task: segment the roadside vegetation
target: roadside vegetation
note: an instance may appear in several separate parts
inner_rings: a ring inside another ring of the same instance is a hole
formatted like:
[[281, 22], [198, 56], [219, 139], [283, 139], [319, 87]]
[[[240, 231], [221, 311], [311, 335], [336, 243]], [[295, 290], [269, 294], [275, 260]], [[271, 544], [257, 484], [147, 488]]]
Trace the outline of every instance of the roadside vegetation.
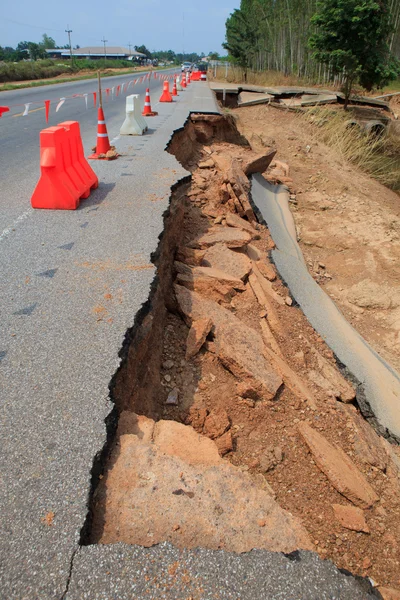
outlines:
[[348, 99], [353, 86], [358, 84], [368, 91], [374, 88], [381, 88], [400, 75], [400, 0], [341, 0], [241, 0], [240, 8], [232, 13], [226, 23], [226, 40], [224, 46], [228, 51], [230, 59], [234, 64], [242, 69], [244, 80], [248, 80], [251, 73], [273, 71], [283, 73], [285, 77], [294, 77], [314, 83], [340, 85]]
[[315, 127], [316, 136], [329, 146], [333, 148], [344, 164], [348, 162], [370, 175], [384, 185], [400, 193], [400, 137], [391, 128], [387, 128], [384, 134], [380, 136], [365, 133], [358, 128], [350, 125], [349, 120], [349, 114], [341, 110], [333, 110], [327, 107], [314, 107], [300, 114], [298, 118], [312, 123]]
[[[15, 48], [9, 47], [0, 47], [0, 83], [6, 84], [9, 82], [30, 81], [29, 86], [44, 85], [40, 83], [35, 83], [36, 80], [50, 79], [70, 74], [72, 80], [79, 78], [86, 78], [86, 76], [79, 77], [83, 72], [101, 70], [103, 76], [108, 76], [108, 69], [128, 69], [133, 70], [138, 67], [147, 67], [151, 64], [154, 68], [180, 64], [185, 61], [193, 63], [199, 62], [206, 55], [194, 53], [176, 53], [171, 50], [150, 52], [145, 45], [134, 46], [134, 49], [144, 55], [144, 58], [131, 60], [93, 59], [62, 58], [49, 58], [46, 50], [59, 49], [69, 51], [69, 45], [57, 46], [55, 40], [47, 34], [43, 34], [41, 42], [20, 41]], [[0, 89], [14, 89], [14, 85], [4, 85]], [[79, 50], [79, 45], [74, 48]]]

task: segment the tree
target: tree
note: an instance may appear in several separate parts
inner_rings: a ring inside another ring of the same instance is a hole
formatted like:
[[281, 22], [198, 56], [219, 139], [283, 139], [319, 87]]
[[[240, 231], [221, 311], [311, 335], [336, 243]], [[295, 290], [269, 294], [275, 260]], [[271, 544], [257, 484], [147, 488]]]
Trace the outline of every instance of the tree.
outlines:
[[210, 52], [208, 55], [209, 59], [212, 60], [219, 60], [220, 56], [219, 58], [219, 53], [217, 52]]
[[145, 45], [140, 45], [142, 46], [134, 46], [135, 50], [143, 54], [149, 59], [153, 58], [151, 52], [147, 49]]
[[55, 40], [51, 37], [44, 33], [42, 37], [42, 43], [39, 45], [42, 45], [44, 49], [54, 49], [57, 47], [56, 44]]
[[345, 109], [347, 108], [352, 86], [358, 80], [361, 85], [369, 90], [375, 85], [381, 87], [391, 80], [396, 78], [396, 70], [390, 55], [388, 42], [391, 33], [389, 12], [386, 0], [350, 0], [320, 0], [317, 5], [317, 11], [311, 22], [317, 27], [317, 31], [310, 37], [310, 47], [314, 50], [313, 59], [330, 66], [334, 74], [341, 74], [344, 79]]
[[32, 42], [29, 42], [28, 45], [29, 54], [31, 59], [35, 61], [39, 58], [44, 58], [46, 55], [44, 47], [40, 44]]
[[[239, 66], [243, 67], [245, 82], [247, 79], [247, 71], [250, 67], [252, 58], [257, 48], [257, 37], [254, 20], [251, 17], [248, 12], [241, 9], [235, 9], [226, 22], [226, 41], [223, 46], [235, 60]], [[242, 1], [241, 6], [243, 5], [243, 0]]]

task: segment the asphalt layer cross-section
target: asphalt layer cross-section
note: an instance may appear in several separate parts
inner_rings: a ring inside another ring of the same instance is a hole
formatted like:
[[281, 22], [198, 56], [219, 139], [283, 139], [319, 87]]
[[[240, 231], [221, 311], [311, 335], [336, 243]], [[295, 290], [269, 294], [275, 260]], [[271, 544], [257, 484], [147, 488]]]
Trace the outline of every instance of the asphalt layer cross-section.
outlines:
[[[203, 550], [181, 552], [166, 544], [149, 549], [125, 546], [79, 546], [80, 533], [86, 517], [92, 464], [106, 442], [105, 420], [113, 408], [109, 395], [109, 385], [120, 364], [119, 353], [126, 333], [148, 296], [156, 272], [150, 258], [156, 249], [163, 229], [163, 216], [169, 204], [171, 186], [188, 174], [164, 148], [175, 130], [182, 127], [190, 112], [218, 112], [217, 105], [206, 83], [194, 83], [171, 104], [156, 104], [161, 90], [154, 85], [153, 105], [160, 115], [149, 120], [149, 132], [141, 137], [119, 138], [118, 132], [124, 118], [124, 99], [105, 105], [109, 134], [122, 155], [114, 162], [93, 161], [101, 185], [74, 211], [32, 211], [29, 201], [39, 173], [38, 131], [44, 126], [41, 110], [27, 117], [4, 117], [0, 123], [2, 171], [0, 213], [1, 293], [0, 372], [1, 397], [0, 492], [0, 597], [10, 600], [160, 598], [325, 599], [360, 600], [374, 597], [367, 584], [342, 573], [310, 552], [288, 557], [263, 551], [239, 555]], [[97, 113], [67, 102], [50, 124], [75, 118], [80, 121], [86, 153], [95, 141]], [[65, 90], [39, 90], [44, 96], [63, 97]], [[178, 582], [169, 565], [177, 563]], [[22, 103], [30, 100], [21, 94]]]

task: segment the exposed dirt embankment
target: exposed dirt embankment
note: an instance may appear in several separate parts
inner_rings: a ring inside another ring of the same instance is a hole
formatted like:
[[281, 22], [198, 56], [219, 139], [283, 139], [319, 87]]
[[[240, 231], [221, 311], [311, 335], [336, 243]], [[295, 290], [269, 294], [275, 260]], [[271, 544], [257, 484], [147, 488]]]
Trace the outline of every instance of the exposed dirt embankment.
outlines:
[[277, 159], [285, 163], [291, 172], [274, 171], [272, 181], [280, 181], [283, 174], [292, 192], [291, 206], [297, 229], [300, 244], [311, 274], [338, 305], [348, 320], [361, 334], [396, 370], [400, 371], [400, 196], [344, 161], [339, 153], [317, 139], [314, 127], [298, 116], [265, 107], [251, 107], [238, 110], [239, 127], [256, 149], [277, 141], [278, 147]]
[[398, 552], [400, 540], [400, 460], [396, 449], [380, 438], [360, 416], [355, 403], [356, 389], [340, 374], [332, 354], [295, 305], [267, 256], [274, 244], [266, 227], [257, 223], [249, 202], [249, 173], [266, 170], [275, 154], [273, 147], [255, 153], [235, 130], [234, 122], [196, 114], [174, 138], [169, 148], [192, 173], [191, 188], [178, 188], [172, 196], [171, 206], [156, 262], [158, 271], [152, 297], [130, 339], [126, 363], [119, 373], [116, 391], [119, 423], [111, 454], [91, 501], [94, 516], [91, 542], [110, 543], [119, 541], [150, 546], [166, 539], [181, 548], [201, 546], [239, 552], [260, 548], [288, 552], [297, 548], [313, 549], [342, 567], [386, 585], [400, 586]]

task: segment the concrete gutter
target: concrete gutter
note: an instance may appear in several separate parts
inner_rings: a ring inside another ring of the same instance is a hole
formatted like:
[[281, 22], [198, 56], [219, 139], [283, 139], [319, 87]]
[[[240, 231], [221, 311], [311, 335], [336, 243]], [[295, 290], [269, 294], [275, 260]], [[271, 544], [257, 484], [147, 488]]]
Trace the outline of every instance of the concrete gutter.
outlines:
[[252, 176], [252, 200], [262, 219], [268, 226], [276, 246], [271, 255], [280, 275], [315, 330], [322, 336], [337, 358], [359, 382], [361, 387], [358, 391], [357, 398], [365, 416], [375, 418], [378, 428], [383, 435], [400, 440], [400, 376], [360, 335], [347, 321], [331, 299], [314, 280], [309, 273], [296, 237], [294, 222], [289, 207], [287, 189], [283, 186], [272, 186], [259, 174]]

